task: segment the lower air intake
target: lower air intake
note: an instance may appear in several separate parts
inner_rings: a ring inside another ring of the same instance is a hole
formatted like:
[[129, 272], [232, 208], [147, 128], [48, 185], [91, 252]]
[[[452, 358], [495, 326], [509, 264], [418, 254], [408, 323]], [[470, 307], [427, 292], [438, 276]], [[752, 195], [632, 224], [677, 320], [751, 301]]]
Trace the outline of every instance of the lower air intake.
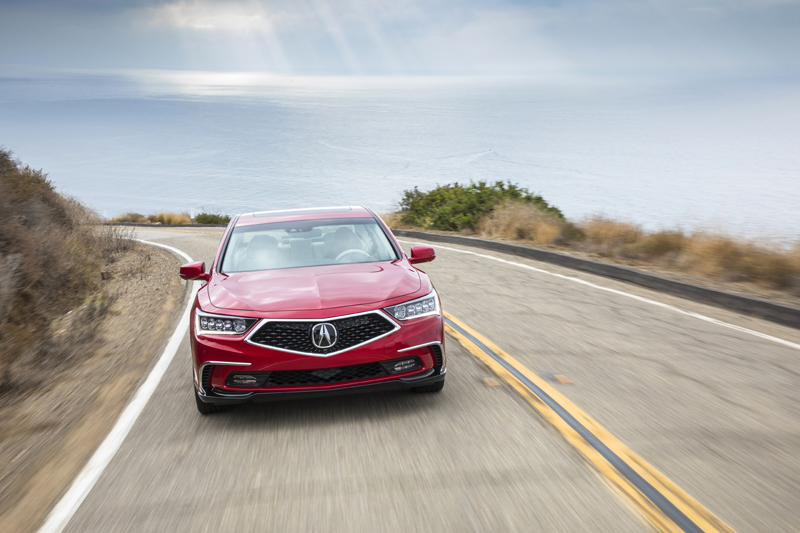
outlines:
[[212, 370], [212, 365], [206, 365], [203, 369], [201, 379], [201, 385], [202, 389], [208, 393], [211, 389], [210, 378]]
[[304, 386], [323, 385], [362, 380], [389, 375], [380, 363], [371, 363], [334, 368], [312, 370], [272, 371], [263, 387], [281, 387]]
[[434, 357], [434, 369], [436, 374], [442, 373], [441, 372], [443, 364], [443, 351], [441, 345], [432, 345], [431, 347]]

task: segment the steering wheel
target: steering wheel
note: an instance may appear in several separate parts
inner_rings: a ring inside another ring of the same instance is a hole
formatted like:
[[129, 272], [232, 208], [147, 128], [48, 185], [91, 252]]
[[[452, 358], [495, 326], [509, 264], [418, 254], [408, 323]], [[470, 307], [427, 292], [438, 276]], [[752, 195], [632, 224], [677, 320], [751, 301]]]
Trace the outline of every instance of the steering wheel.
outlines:
[[338, 256], [334, 260], [339, 261], [344, 257], [350, 254], [361, 254], [367, 258], [373, 257], [368, 253], [360, 249], [350, 249], [344, 251], [337, 255]]

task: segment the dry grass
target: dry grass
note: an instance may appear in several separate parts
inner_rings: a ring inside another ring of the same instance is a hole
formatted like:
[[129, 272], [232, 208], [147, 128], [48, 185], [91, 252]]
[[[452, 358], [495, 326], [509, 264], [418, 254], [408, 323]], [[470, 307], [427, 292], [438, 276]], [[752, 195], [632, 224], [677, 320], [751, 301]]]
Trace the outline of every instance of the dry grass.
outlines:
[[130, 212], [109, 220], [113, 223], [133, 223], [140, 224], [151, 223], [147, 216], [137, 213]]
[[179, 225], [187, 225], [192, 223], [191, 216], [187, 213], [180, 213], [164, 212], [147, 216], [137, 213], [130, 212], [110, 220], [113, 223], [125, 223], [148, 224]]
[[185, 213], [180, 213], [180, 214], [168, 212], [163, 212], [158, 214], [154, 217], [150, 217], [151, 221], [166, 225], [178, 225], [191, 224], [191, 218], [189, 214]]
[[478, 233], [482, 236], [488, 238], [499, 238], [529, 241], [538, 244], [553, 244], [562, 241], [566, 223], [546, 214], [539, 209], [532, 205], [515, 202], [507, 202], [479, 221], [477, 227]]
[[731, 282], [744, 281], [759, 283], [770, 288], [800, 292], [800, 243], [790, 250], [770, 246], [757, 242], [711, 232], [685, 232], [681, 230], [667, 230], [648, 232], [633, 223], [613, 220], [603, 217], [589, 217], [576, 225], [583, 235], [582, 239], [567, 240], [566, 244], [573, 249], [595, 253], [605, 257], [640, 261], [680, 271], [702, 275]]
[[113, 260], [118, 253], [132, 247], [134, 243], [124, 229], [104, 226], [97, 215], [74, 199], [58, 195], [43, 172], [25, 167], [13, 160], [8, 152], [0, 151], [0, 302], [0, 391], [9, 392], [18, 384], [13, 369], [17, 362], [28, 360], [29, 366], [56, 364], [61, 359], [52, 356], [47, 348], [50, 325], [64, 313], [81, 305], [98, 288], [101, 267]]
[[729, 281], [752, 281], [780, 289], [792, 289], [800, 293], [800, 242], [792, 250], [781, 250], [769, 248], [754, 242], [737, 240], [723, 235], [703, 233], [697, 233], [688, 238], [679, 260], [687, 269], [707, 275], [721, 277]]
[[389, 228], [396, 229], [412, 229], [413, 226], [402, 221], [402, 213], [398, 212], [393, 212], [386, 214], [379, 214], [380, 218], [386, 223]]
[[[551, 217], [532, 206], [513, 202], [507, 202], [479, 220], [477, 227], [481, 237], [517, 240], [540, 245], [552, 245], [575, 251], [593, 253], [607, 258], [625, 261], [636, 261], [686, 273], [695, 274], [728, 282], [753, 282], [769, 288], [781, 290], [800, 295], [800, 241], [789, 249], [716, 233], [669, 230], [649, 232], [636, 224], [600, 216], [586, 218], [574, 224]], [[390, 227], [399, 228], [400, 217], [396, 214], [383, 217]]]
[[580, 224], [581, 229], [584, 231], [587, 242], [597, 246], [603, 251], [608, 253], [619, 248], [619, 247], [639, 242], [642, 238], [643, 232], [640, 227], [634, 224], [625, 222], [614, 221], [607, 218], [598, 216], [583, 220]]

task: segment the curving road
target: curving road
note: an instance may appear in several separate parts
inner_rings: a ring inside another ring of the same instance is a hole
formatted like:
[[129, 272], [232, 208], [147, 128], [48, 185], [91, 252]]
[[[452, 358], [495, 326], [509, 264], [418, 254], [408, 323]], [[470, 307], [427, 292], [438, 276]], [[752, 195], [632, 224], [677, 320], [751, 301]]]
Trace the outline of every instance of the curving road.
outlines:
[[[653, 531], [653, 526], [509, 386], [487, 387], [482, 380], [493, 374], [457, 342], [448, 340], [448, 385], [440, 395], [392, 393], [243, 406], [223, 415], [201, 417], [196, 411], [191, 392], [188, 335], [157, 389], [118, 452], [67, 526], [69, 532], [432, 531], [599, 531], [608, 532]], [[540, 377], [563, 375], [573, 384], [550, 383], [602, 426], [737, 531], [798, 531], [800, 508], [800, 332], [625, 284], [532, 261], [453, 246], [436, 246], [438, 259], [425, 267], [439, 290], [445, 310], [495, 343]], [[222, 232], [195, 233], [164, 230], [138, 231], [138, 237], [176, 247], [197, 260], [211, 261]], [[683, 314], [658, 303], [700, 314], [722, 324]]]

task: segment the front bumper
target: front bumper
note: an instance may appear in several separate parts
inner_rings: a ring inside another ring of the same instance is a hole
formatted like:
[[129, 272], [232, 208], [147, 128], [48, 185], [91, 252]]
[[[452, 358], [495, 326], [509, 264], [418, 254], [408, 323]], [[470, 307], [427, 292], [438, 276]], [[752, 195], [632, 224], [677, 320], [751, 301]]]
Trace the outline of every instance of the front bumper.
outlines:
[[[440, 314], [398, 324], [396, 331], [366, 344], [328, 357], [319, 357], [281, 351], [244, 342], [249, 332], [239, 336], [197, 335], [192, 319], [190, 329], [195, 388], [200, 400], [207, 403], [224, 404], [316, 397], [354, 393], [406, 389], [423, 386], [442, 380], [446, 371], [443, 321]], [[421, 363], [423, 368], [394, 375], [374, 375], [349, 381], [320, 384], [299, 383], [286, 386], [243, 387], [230, 385], [227, 378], [234, 373], [290, 373], [298, 371], [312, 374], [329, 370], [343, 370], [354, 365], [366, 366], [406, 357], [416, 357]]]
[[252, 392], [243, 394], [223, 393], [214, 390], [207, 394], [197, 391], [198, 398], [205, 403], [222, 404], [240, 404], [250, 402], [257, 403], [286, 400], [316, 398], [363, 393], [394, 391], [410, 389], [431, 384], [445, 379], [446, 367], [438, 371], [434, 368], [423, 375], [375, 383], [359, 384], [346, 384], [340, 387], [321, 389], [289, 391], [276, 391]]

